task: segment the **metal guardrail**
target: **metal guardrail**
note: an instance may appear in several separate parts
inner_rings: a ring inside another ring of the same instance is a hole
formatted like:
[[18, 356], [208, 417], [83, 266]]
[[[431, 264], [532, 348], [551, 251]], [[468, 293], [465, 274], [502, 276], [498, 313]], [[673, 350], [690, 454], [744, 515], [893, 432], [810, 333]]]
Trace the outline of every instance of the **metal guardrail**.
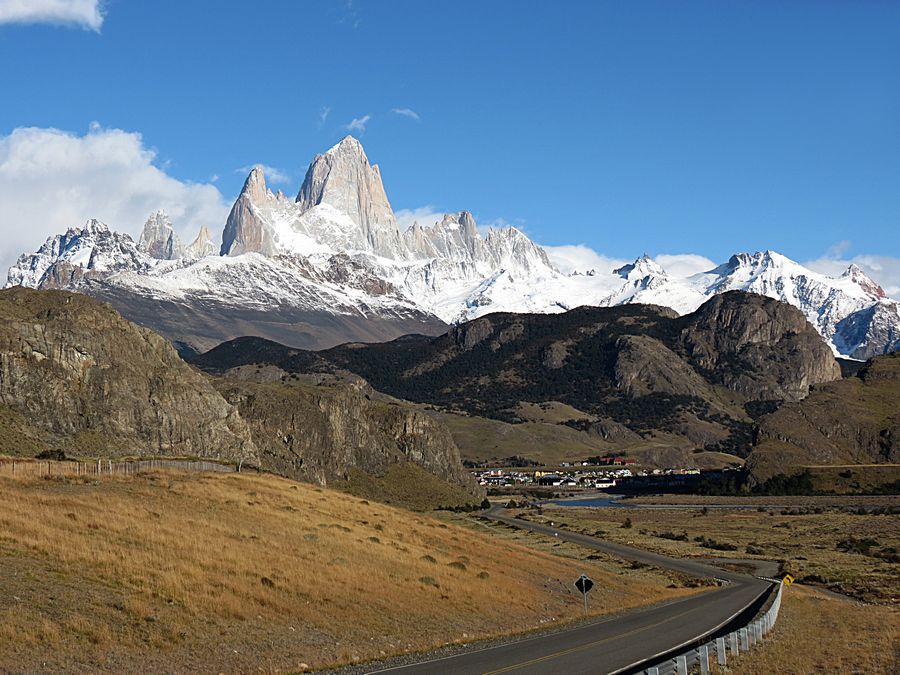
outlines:
[[729, 658], [737, 658], [741, 652], [746, 652], [758, 643], [774, 628], [780, 608], [784, 583], [779, 581], [774, 600], [767, 611], [746, 626], [667, 660], [642, 672], [648, 675], [684, 675], [695, 671], [698, 664], [701, 675], [706, 675], [710, 673], [711, 662], [721, 666], [726, 666]]

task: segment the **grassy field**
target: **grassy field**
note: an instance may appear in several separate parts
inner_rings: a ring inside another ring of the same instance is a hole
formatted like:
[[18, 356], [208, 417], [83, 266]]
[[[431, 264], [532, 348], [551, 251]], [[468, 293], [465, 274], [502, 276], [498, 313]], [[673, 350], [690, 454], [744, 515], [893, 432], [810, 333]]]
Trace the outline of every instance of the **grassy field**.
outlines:
[[448, 427], [464, 459], [482, 462], [493, 462], [515, 456], [523, 456], [544, 466], [557, 466], [562, 462], [573, 462], [612, 452], [626, 455], [647, 466], [695, 466], [701, 468], [717, 468], [740, 465], [744, 461], [735, 456], [717, 452], [693, 452], [692, 445], [679, 436], [658, 432], [652, 438], [612, 442], [551, 420], [569, 416], [565, 406], [555, 404], [545, 409], [536, 404], [520, 404], [519, 413], [530, 421], [514, 424], [482, 417], [431, 411], [433, 415]]
[[897, 673], [900, 662], [900, 643], [898, 639], [900, 612], [896, 607], [873, 606], [827, 596], [813, 589], [795, 586], [786, 589], [781, 610], [774, 632], [755, 648], [730, 663], [727, 672], [739, 675], [756, 675], [760, 673], [776, 673], [788, 675], [808, 675], [812, 673], [865, 673], [869, 675], [887, 675]]
[[[610, 540], [680, 557], [755, 558], [782, 561], [782, 571], [791, 573], [801, 582], [817, 585], [873, 603], [894, 604], [900, 602], [900, 515], [883, 514], [891, 497], [871, 498], [861, 512], [853, 505], [860, 498], [847, 498], [846, 509], [834, 505], [835, 498], [805, 498], [804, 506], [766, 507], [783, 497], [759, 498], [759, 509], [664, 509], [612, 508], [598, 509], [546, 506], [540, 511], [524, 510], [524, 516], [534, 520], [553, 521], [589, 534], [599, 533]], [[815, 499], [830, 500], [832, 505], [815, 505]]]
[[631, 571], [599, 559], [560, 555], [488, 535], [486, 528], [413, 513], [349, 495], [264, 475], [156, 473], [129, 477], [45, 479], [0, 479], [0, 589], [0, 671], [214, 672], [303, 670], [403, 653], [476, 638], [543, 627], [579, 617], [583, 609], [571, 582], [582, 572], [590, 574], [604, 590], [604, 599], [593, 611], [605, 613], [694, 592], [651, 570]]

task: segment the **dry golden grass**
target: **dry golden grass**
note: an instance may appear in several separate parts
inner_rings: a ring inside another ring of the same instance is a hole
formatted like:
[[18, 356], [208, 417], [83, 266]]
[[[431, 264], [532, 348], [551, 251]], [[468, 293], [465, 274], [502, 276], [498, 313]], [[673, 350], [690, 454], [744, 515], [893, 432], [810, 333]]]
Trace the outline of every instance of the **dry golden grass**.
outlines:
[[[816, 584], [874, 603], [897, 603], [900, 598], [900, 564], [890, 561], [890, 551], [900, 551], [900, 515], [860, 515], [823, 508], [821, 513], [783, 516], [780, 508], [762, 510], [703, 509], [636, 509], [620, 508], [584, 509], [558, 506], [544, 508], [541, 516], [525, 510], [526, 517], [537, 520], [551, 520], [590, 534], [600, 530], [607, 539], [621, 543], [632, 543], [638, 547], [677, 557], [698, 557], [753, 558], [781, 561], [784, 569], [802, 582]], [[851, 537], [876, 541], [868, 555], [855, 551], [840, 550], [839, 543]], [[735, 546], [736, 550], [716, 550], [696, 541], [697, 536]], [[671, 534], [686, 537], [686, 542], [665, 538]], [[628, 529], [622, 527], [626, 519], [631, 519], [632, 527]], [[800, 511], [792, 506], [787, 513]]]
[[896, 607], [871, 606], [825, 596], [815, 590], [792, 586], [786, 590], [775, 631], [760, 644], [734, 661], [727, 672], [743, 675], [754, 675], [765, 673], [808, 675], [816, 673], [862, 673], [872, 675], [897, 673], [900, 666], [900, 644], [897, 639], [900, 614]]
[[614, 573], [596, 561], [576, 561], [528, 548], [425, 516], [268, 475], [155, 473], [142, 476], [45, 480], [0, 478], [0, 588], [0, 671], [57, 670], [163, 671], [201, 669], [205, 671], [290, 670], [367, 659], [507, 632], [520, 631], [580, 616], [581, 604], [570, 585], [582, 571], [592, 575], [604, 590], [603, 612], [610, 612], [689, 592], [667, 587], [662, 578]]

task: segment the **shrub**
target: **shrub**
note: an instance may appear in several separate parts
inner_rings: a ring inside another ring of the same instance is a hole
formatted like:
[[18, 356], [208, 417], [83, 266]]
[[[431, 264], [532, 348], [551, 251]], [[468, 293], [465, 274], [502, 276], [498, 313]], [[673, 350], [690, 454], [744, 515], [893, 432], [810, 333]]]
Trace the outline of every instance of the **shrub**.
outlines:
[[713, 539], [708, 539], [702, 536], [694, 540], [699, 542], [700, 546], [714, 550], [725, 551], [735, 551], [738, 547], [730, 543], [724, 542], [719, 542]]
[[47, 460], [66, 461], [67, 459], [64, 451], [60, 450], [43, 450], [34, 457], [39, 460]]
[[856, 553], [864, 555], [870, 555], [871, 548], [881, 546], [877, 540], [870, 538], [858, 538], [851, 536], [842, 540], [837, 543], [837, 548], [842, 551], [850, 553]]
[[627, 517], [623, 523], [621, 527], [625, 529], [629, 529], [632, 528], [632, 521], [630, 517]]

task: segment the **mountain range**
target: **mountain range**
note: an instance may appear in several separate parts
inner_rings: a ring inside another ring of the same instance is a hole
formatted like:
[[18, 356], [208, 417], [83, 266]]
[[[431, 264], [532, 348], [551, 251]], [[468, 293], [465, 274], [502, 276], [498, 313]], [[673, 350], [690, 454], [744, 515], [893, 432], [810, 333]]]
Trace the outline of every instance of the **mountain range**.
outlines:
[[900, 349], [900, 304], [854, 264], [836, 278], [817, 273], [773, 251], [737, 254], [711, 270], [685, 277], [671, 274], [646, 255], [614, 270], [580, 270], [566, 275], [554, 266], [544, 249], [513, 227], [481, 229], [467, 210], [445, 215], [439, 222], [413, 225], [402, 231], [384, 189], [379, 166], [370, 164], [361, 143], [350, 135], [312, 161], [295, 199], [268, 189], [263, 170], [256, 166], [249, 174], [223, 228], [219, 245], [205, 226], [188, 246], [181, 242], [166, 214], [158, 211], [147, 220], [138, 241], [95, 220], [48, 239], [34, 254], [23, 254], [9, 270], [7, 286], [74, 290], [109, 302], [127, 318], [162, 333], [184, 353], [200, 352], [241, 335], [255, 335], [300, 348], [320, 349], [351, 341], [381, 341], [412, 333], [438, 335], [452, 325], [496, 312], [560, 313], [580, 306], [614, 306], [633, 303], [660, 305], [687, 315], [713, 296], [734, 289], [768, 296], [797, 307], [838, 355], [861, 360]]
[[[556, 410], [555, 427], [571, 441], [595, 447], [595, 452], [624, 450], [650, 464], [738, 463], [749, 451], [757, 418], [787, 402], [801, 402], [815, 386], [841, 379], [841, 371], [831, 351], [798, 309], [763, 296], [733, 291], [711, 297], [697, 310], [681, 317], [666, 307], [636, 304], [607, 308], [582, 307], [560, 314], [496, 313], [460, 324], [439, 337], [414, 335], [379, 344], [350, 343], [322, 351], [297, 350], [252, 336], [230, 341], [192, 359], [194, 364], [218, 377], [249, 366], [270, 367], [293, 374], [340, 376], [347, 373], [363, 378], [376, 392], [427, 406], [454, 431], [464, 458], [479, 459], [481, 441], [469, 445], [459, 431], [481, 419], [490, 420], [500, 436], [500, 423], [524, 430], [535, 406]], [[523, 442], [519, 452], [536, 461], [544, 448]]]

